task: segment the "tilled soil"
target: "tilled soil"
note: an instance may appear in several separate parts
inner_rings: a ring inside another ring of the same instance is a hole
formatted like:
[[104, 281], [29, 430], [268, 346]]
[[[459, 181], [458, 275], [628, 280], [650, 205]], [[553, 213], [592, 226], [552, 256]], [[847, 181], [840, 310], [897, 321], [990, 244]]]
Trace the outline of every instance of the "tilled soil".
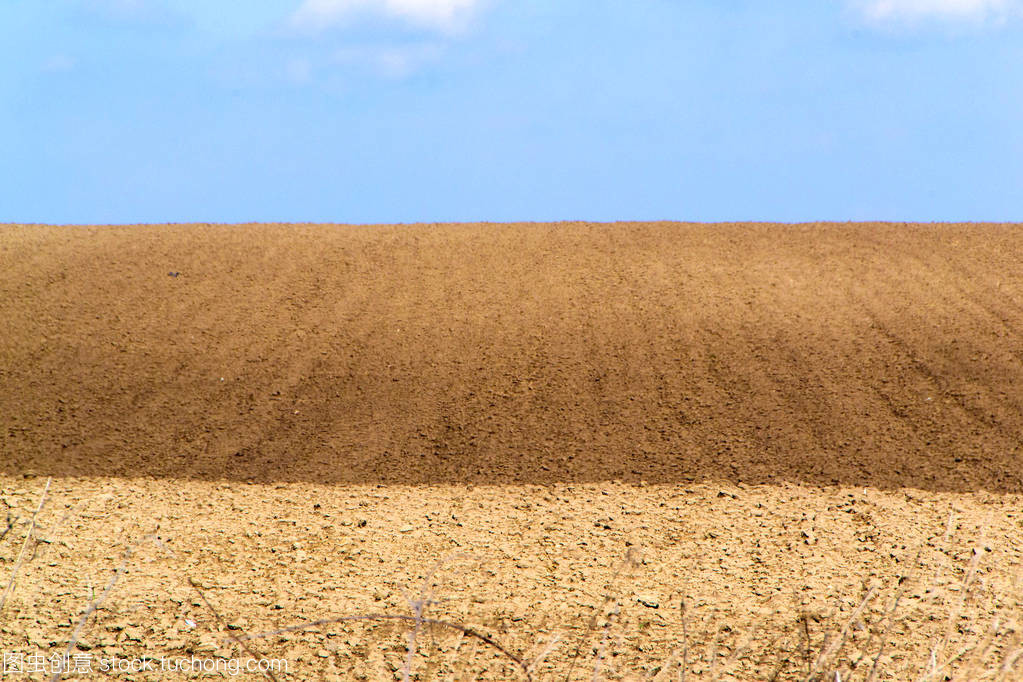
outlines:
[[[559, 637], [534, 670], [538, 679], [614, 679], [685, 670], [702, 678], [801, 679], [833, 641], [842, 640], [843, 679], [866, 678], [877, 649], [880, 679], [908, 679], [972, 643], [987, 664], [1010, 655], [1021, 631], [1023, 519], [1023, 230], [1020, 225], [561, 223], [390, 226], [190, 225], [112, 227], [0, 226], [0, 478], [1, 586], [18, 573], [0, 617], [0, 652], [56, 652], [66, 646], [85, 606], [100, 597], [73, 650], [93, 656], [243, 655], [234, 637], [330, 617], [416, 613], [469, 627], [527, 661]], [[288, 659], [291, 679], [401, 677], [412, 622], [371, 618], [252, 640], [259, 653]], [[421, 627], [410, 668], [422, 679], [514, 678], [516, 665], [480, 637], [437, 624]], [[48, 476], [54, 480], [28, 543], [32, 516]], [[898, 620], [884, 616], [898, 598]]]

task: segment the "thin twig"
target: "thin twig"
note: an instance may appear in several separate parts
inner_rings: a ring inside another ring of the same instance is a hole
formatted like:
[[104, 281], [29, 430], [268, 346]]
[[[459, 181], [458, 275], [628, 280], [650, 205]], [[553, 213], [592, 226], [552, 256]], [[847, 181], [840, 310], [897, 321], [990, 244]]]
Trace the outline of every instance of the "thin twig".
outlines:
[[[235, 642], [251, 657], [256, 660], [263, 660], [265, 657], [255, 651], [233, 632], [217, 610], [207, 598], [196, 581], [189, 577], [188, 582], [195, 591], [206, 606], [214, 616], [218, 623], [224, 628], [231, 639]], [[260, 665], [261, 672], [268, 678], [276, 682], [278, 680], [270, 670], [263, 670]]]
[[1000, 619], [997, 615], [993, 621], [988, 635], [985, 639], [982, 647], [980, 642], [973, 647], [972, 654], [965, 664], [965, 668], [960, 668], [958, 672], [952, 676], [952, 680], [956, 680], [967, 679], [965, 680], [977, 679], [976, 674], [979, 668], [982, 664], [983, 658], [989, 654], [994, 646], [1001, 623]]
[[688, 666], [688, 644], [687, 621], [687, 608], [684, 596], [680, 604], [682, 636], [683, 638], [682, 647], [682, 658], [680, 676], [680, 682], [685, 682]]
[[[903, 597], [906, 591], [905, 586], [909, 581], [904, 577], [899, 579], [899, 589], [893, 602], [892, 606], [885, 615], [886, 624], [881, 634], [881, 640], [878, 650], [873, 659], [871, 668], [865, 682], [873, 682], [877, 679], [878, 667], [881, 659], [884, 654], [888, 640], [888, 635], [895, 622], [894, 616]], [[868, 646], [870, 642], [870, 638], [868, 638]]]
[[[954, 508], [950, 508], [946, 524], [946, 530], [943, 539], [945, 546], [945, 561], [939, 562], [934, 579], [934, 586], [940, 585], [942, 572], [943, 568], [951, 564], [951, 560], [950, 556], [953, 550], [952, 539], [955, 528], [955, 512]], [[948, 632], [946, 629], [946, 638], [938, 640], [932, 648], [930, 654], [931, 667], [930, 673], [933, 673], [936, 668], [940, 646], [940, 653], [943, 654], [948, 642]], [[941, 605], [946, 607], [946, 596], [947, 592], [943, 590], [941, 600]], [[929, 672], [925, 672], [920, 679], [923, 679]], [[949, 617], [951, 620], [951, 611]]]
[[868, 604], [877, 593], [877, 589], [872, 586], [847, 620], [838, 638], [822, 650], [815, 661], [807, 678], [808, 682], [816, 673], [821, 671], [822, 666], [826, 666], [829, 660], [840, 652], [848, 638], [849, 633], [853, 625], [860, 617]]
[[[135, 550], [143, 543], [157, 536], [159, 526], [155, 531], [145, 536], [137, 542], [124, 550], [122, 561], [99, 597], [90, 603], [81, 616], [66, 647], [64, 657], [65, 661], [70, 656], [89, 617], [98, 610], [111, 592], [121, 576], [127, 569], [131, 557]], [[58, 666], [51, 678], [51, 682], [58, 682], [64, 673], [63, 666]]]
[[13, 591], [16, 577], [23, 563], [26, 549], [35, 531], [38, 515], [42, 509], [45, 503], [52, 480], [52, 477], [48, 477], [38, 505], [32, 516], [29, 529], [22, 544], [11, 575], [6, 587], [3, 595], [0, 599], [0, 612], [2, 612], [8, 598]]
[[[366, 615], [346, 616], [318, 620], [303, 624], [284, 628], [265, 633], [247, 635], [242, 639], [249, 640], [273, 636], [286, 633], [318, 628], [327, 625], [349, 622], [366, 621], [395, 620], [415, 623], [417, 619], [413, 616], [401, 614], [364, 614]], [[513, 653], [492, 638], [469, 627], [447, 621], [430, 618], [421, 618], [421, 624], [442, 627], [457, 631], [480, 641], [494, 649], [515, 663], [522, 671], [527, 682], [531, 682], [533, 678], [528, 665], [521, 657]]]
[[806, 640], [806, 644], [804, 653], [804, 657], [807, 667], [807, 676], [812, 675], [812, 662], [811, 664], [812, 648], [811, 637], [809, 627], [809, 617], [805, 612], [800, 615], [800, 620], [803, 626], [803, 632]]
[[612, 602], [616, 602], [617, 598], [613, 594], [616, 590], [616, 585], [620, 576], [625, 568], [637, 566], [638, 562], [633, 548], [627, 550], [625, 558], [617, 564], [615, 570], [606, 586], [606, 591], [601, 604], [590, 619], [586, 628], [578, 641], [565, 678], [566, 682], [570, 679], [581, 653], [582, 647], [586, 640], [595, 630], [599, 616]]
[[616, 608], [610, 611], [603, 627], [603, 632], [595, 659], [594, 668], [592, 678], [592, 682], [598, 682], [601, 666], [603, 662], [604, 653], [606, 649], [607, 642], [614, 617], [619, 614], [619, 609], [616, 605]]
[[403, 682], [408, 682], [411, 678], [413, 662], [415, 656], [417, 639], [421, 628], [423, 616], [426, 607], [435, 603], [433, 599], [433, 589], [430, 584], [436, 574], [448, 563], [457, 559], [469, 558], [463, 552], [445, 557], [437, 562], [433, 568], [424, 579], [420, 589], [420, 596], [419, 600], [413, 600], [402, 590], [404, 596], [409, 605], [416, 620], [415, 627], [408, 633], [408, 643], [406, 659], [403, 669]]
[[[417, 638], [422, 625], [424, 608], [427, 602], [425, 597], [415, 600], [407, 599], [415, 619], [415, 624], [412, 630], [408, 634], [408, 643], [406, 659], [403, 669], [403, 682], [410, 682], [412, 670], [413, 660], [415, 655]], [[425, 590], [425, 581], [424, 583], [424, 592]]]
[[555, 633], [547, 645], [533, 660], [527, 668], [532, 672], [541, 664], [554, 649], [560, 641], [560, 634]]
[[6, 519], [6, 527], [0, 534], [0, 541], [2, 541], [14, 527], [18, 520], [18, 517], [8, 512]]
[[733, 665], [735, 665], [742, 656], [749, 648], [756, 635], [758, 628], [758, 624], [754, 623], [747, 632], [745, 639], [740, 641], [735, 647], [730, 655], [725, 661], [723, 670], [721, 672], [713, 673], [710, 681], [714, 682], [719, 679], [721, 675], [725, 674]]
[[951, 641], [954, 625], [965, 605], [968, 593], [971, 586], [979, 563], [980, 551], [975, 549], [966, 569], [965, 574], [959, 588], [960, 594], [956, 604], [949, 612], [944, 635], [931, 651], [931, 669], [919, 677], [917, 682], [922, 682], [938, 675], [969, 651], [969, 647], [963, 649], [939, 666], [937, 664], [939, 651], [943, 655]]
[[998, 680], [1008, 679], [1008, 675], [1014, 671], [1017, 660], [1023, 659], [1023, 647], [1019, 647], [1010, 651], [1006, 655], [1000, 667], [999, 672]]
[[678, 663], [679, 651], [677, 647], [670, 651], [668, 656], [663, 663], [651, 670], [643, 679], [647, 682], [655, 682], [665, 678]]
[[717, 675], [716, 669], [717, 665], [718, 650], [722, 631], [715, 617], [711, 622], [713, 635], [708, 643], [705, 655], [708, 662], [708, 671], [710, 679], [716, 679]]
[[[33, 553], [33, 561], [36, 557], [36, 553], [39, 544], [47, 544], [47, 551], [52, 544], [53, 539], [56, 538], [58, 532], [68, 520], [77, 510], [78, 506], [77, 505], [67, 511], [61, 519], [49, 529], [48, 536], [49, 534], [50, 539], [38, 539], [36, 547]], [[42, 556], [43, 558], [47, 557], [45, 551]]]

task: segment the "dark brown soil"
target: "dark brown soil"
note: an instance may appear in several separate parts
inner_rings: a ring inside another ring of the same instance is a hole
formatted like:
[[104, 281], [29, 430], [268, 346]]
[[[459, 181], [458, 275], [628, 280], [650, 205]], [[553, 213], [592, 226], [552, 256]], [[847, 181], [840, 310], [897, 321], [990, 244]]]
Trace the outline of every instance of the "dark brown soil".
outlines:
[[354, 484], [534, 484], [605, 481], [673, 483], [713, 480], [920, 488], [935, 491], [1023, 492], [1023, 225], [806, 224], [564, 224], [375, 226], [292, 225], [80, 227], [0, 226], [0, 471], [9, 474], [135, 476]]

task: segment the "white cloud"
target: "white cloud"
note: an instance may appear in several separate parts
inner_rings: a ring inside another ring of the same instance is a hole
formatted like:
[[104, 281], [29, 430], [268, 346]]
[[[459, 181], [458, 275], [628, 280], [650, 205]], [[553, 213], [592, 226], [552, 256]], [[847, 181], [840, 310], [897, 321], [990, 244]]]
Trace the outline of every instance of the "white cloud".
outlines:
[[986, 23], [992, 21], [998, 22], [1023, 14], [1021, 0], [857, 0], [852, 4], [868, 21], [881, 24], [900, 23], [914, 23], [927, 20], [937, 20], [949, 22]]
[[480, 3], [480, 0], [304, 0], [292, 17], [292, 24], [300, 28], [318, 30], [341, 23], [358, 15], [374, 14], [396, 19], [418, 26], [443, 31], [452, 31], [462, 27]]

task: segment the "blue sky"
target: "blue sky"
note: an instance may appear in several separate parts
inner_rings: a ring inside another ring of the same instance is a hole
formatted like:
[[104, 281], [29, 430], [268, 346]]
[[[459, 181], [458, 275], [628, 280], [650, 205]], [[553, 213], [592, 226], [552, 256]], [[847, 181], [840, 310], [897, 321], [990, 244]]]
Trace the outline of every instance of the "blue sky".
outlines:
[[767, 2], [751, 0], [252, 0], [244, 3], [177, 0], [4, 0], [0, 13], [0, 222], [78, 223], [300, 221], [351, 223], [504, 220], [1023, 220], [1023, 0], [852, 0]]

